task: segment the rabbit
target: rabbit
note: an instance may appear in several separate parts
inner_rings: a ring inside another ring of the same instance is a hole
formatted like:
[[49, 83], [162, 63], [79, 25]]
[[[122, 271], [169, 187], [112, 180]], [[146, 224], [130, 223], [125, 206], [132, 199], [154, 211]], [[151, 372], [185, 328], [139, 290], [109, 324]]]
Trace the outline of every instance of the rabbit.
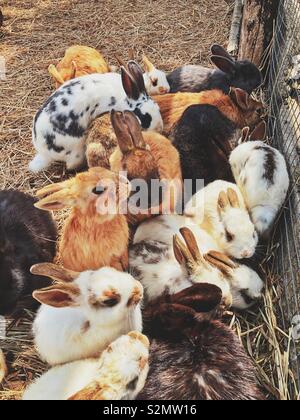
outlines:
[[110, 344], [98, 358], [81, 360], [53, 368], [44, 374], [27, 388], [23, 396], [23, 400], [134, 400], [145, 384], [149, 368], [148, 360], [149, 358], [149, 341], [147, 337], [138, 332], [133, 331], [128, 334], [120, 337]]
[[126, 217], [123, 213], [123, 206], [127, 204], [127, 199], [130, 193], [130, 183], [123, 175], [116, 174], [103, 168], [90, 168], [88, 172], [80, 173], [71, 179], [60, 183], [48, 185], [37, 192], [39, 200], [34, 206], [40, 209], [48, 211], [54, 211], [69, 207], [73, 209], [64, 224], [59, 247], [60, 258], [64, 267], [79, 272], [91, 269], [95, 270], [105, 266], [111, 266], [120, 271], [126, 271], [128, 267], [128, 253], [129, 229]]
[[[35, 199], [31, 196], [16, 190], [2, 190], [0, 193], [0, 315], [7, 315], [12, 313], [16, 308], [23, 297], [31, 293], [40, 284], [41, 279], [30, 274], [30, 269], [31, 265], [43, 261], [51, 262], [55, 258], [57, 234], [56, 224], [50, 214], [46, 214], [40, 210], [34, 208]], [[49, 284], [45, 279], [41, 284], [45, 286]]]
[[235, 333], [219, 319], [220, 306], [222, 298], [222, 290], [215, 285], [211, 284], [199, 283], [172, 296], [167, 295], [148, 305], [144, 312], [144, 330], [151, 339], [150, 352], [150, 368], [147, 380], [144, 388], [136, 399], [143, 400], [259, 400], [263, 399], [256, 380], [255, 369], [250, 358], [246, 353]]
[[84, 135], [90, 123], [99, 116], [114, 109], [119, 111], [132, 110], [138, 117], [143, 129], [162, 131], [163, 125], [158, 105], [150, 98], [146, 92], [141, 69], [135, 62], [129, 62], [128, 69], [121, 68], [122, 81], [118, 74], [113, 73], [86, 75], [66, 83], [52, 95], [48, 99], [36, 114], [33, 125], [33, 143], [36, 150], [36, 156], [30, 163], [29, 167], [32, 172], [38, 172], [47, 169], [53, 161], [66, 162], [68, 171], [79, 168], [84, 163], [85, 153]]
[[172, 143], [179, 152], [182, 166], [183, 179], [187, 179], [192, 180], [192, 189], [189, 191], [185, 191], [185, 200], [189, 201], [192, 195], [198, 192], [197, 180], [203, 180], [205, 186], [216, 180], [225, 180], [229, 182], [234, 182], [233, 176], [229, 162], [229, 158], [232, 148], [240, 134], [240, 129], [220, 111], [217, 107], [209, 105], [193, 105], [186, 110], [178, 123], [177, 123], [169, 137]]
[[207, 68], [197, 65], [186, 65], [175, 70], [167, 76], [168, 81], [171, 87], [171, 93], [182, 92], [198, 92], [206, 90], [220, 89], [227, 95], [231, 87], [240, 88], [250, 94], [262, 84], [263, 80], [262, 73], [254, 64], [247, 60], [240, 61], [236, 61], [221, 45], [215, 44], [211, 48], [211, 60], [218, 69]]
[[264, 109], [262, 102], [254, 100], [247, 92], [237, 88], [231, 88], [228, 95], [224, 94], [221, 90], [204, 91], [199, 93], [191, 93], [181, 92], [174, 94], [169, 94], [153, 97], [160, 108], [164, 126], [164, 134], [169, 135], [180, 120], [188, 108], [193, 105], [203, 105], [212, 106], [218, 109], [221, 114], [237, 127], [241, 129], [245, 127], [245, 121], [252, 129], [261, 120]]
[[141, 331], [142, 327], [140, 303], [143, 297], [143, 286], [129, 274], [119, 272], [109, 267], [104, 267], [96, 271], [87, 271], [79, 273], [47, 263], [34, 265], [30, 272], [55, 279], [59, 282], [47, 288], [33, 291], [33, 297], [42, 304], [33, 323], [33, 332], [37, 351], [43, 361], [51, 365], [61, 364], [96, 356], [109, 344], [121, 335], [134, 330]]
[[[201, 254], [204, 254], [217, 247], [213, 239], [189, 219], [182, 216], [172, 215], [174, 216], [161, 216], [145, 222], [138, 227], [129, 251], [129, 263], [130, 271], [143, 285], [145, 292], [145, 301], [151, 301], [167, 293], [173, 294], [186, 288], [192, 284], [203, 280], [218, 284], [222, 288], [227, 306], [231, 306], [232, 300], [228, 283], [223, 280], [221, 273], [210, 264], [205, 262]], [[182, 265], [182, 259], [178, 257], [179, 252], [175, 252], [179, 246], [173, 242], [174, 235], [181, 234], [191, 242], [191, 246], [197, 248], [200, 261], [197, 268], [195, 264], [188, 273]]]
[[[126, 111], [123, 113], [119, 113], [112, 111], [111, 117], [113, 126], [118, 142], [119, 146], [110, 158], [110, 168], [115, 172], [125, 172], [129, 180], [134, 184], [137, 180], [139, 186], [141, 180], [145, 182], [145, 192], [140, 201], [140, 205], [141, 211], [133, 205], [133, 213], [131, 213], [131, 206], [129, 206], [129, 219], [132, 224], [137, 224], [158, 214], [171, 214], [175, 212], [177, 204], [182, 201], [183, 189], [183, 185], [179, 155], [175, 148], [166, 137], [154, 132], [142, 132], [140, 125], [136, 117], [132, 112]], [[162, 198], [153, 183], [155, 180], [163, 186]]]
[[219, 180], [210, 184], [198, 192], [185, 207], [185, 215], [192, 218], [199, 226], [210, 234], [218, 244], [219, 250], [227, 255], [238, 259], [251, 258], [255, 253], [258, 242], [258, 235], [254, 225], [251, 220], [241, 192], [235, 184]]
[[[241, 141], [243, 143], [233, 150], [230, 156], [230, 164], [236, 182], [242, 193], [252, 221], [259, 235], [263, 239], [267, 239], [271, 231], [276, 218], [286, 198], [289, 187], [289, 176], [286, 163], [284, 157], [279, 151], [263, 142], [265, 135], [263, 129], [260, 137], [256, 129], [249, 137], [250, 130], [246, 126]], [[261, 128], [266, 129], [265, 125]]]
[[[143, 55], [142, 59], [144, 66], [145, 72], [143, 75], [145, 85], [147, 93], [151, 96], [154, 95], [160, 95], [165, 94], [170, 92], [170, 86], [168, 82], [166, 73], [161, 70], [157, 69], [153, 63], [149, 59], [146, 55]], [[121, 56], [117, 55], [116, 54], [116, 58], [120, 66], [127, 67], [126, 63]], [[135, 61], [134, 52], [133, 50], [130, 50], [130, 60]]]
[[166, 94], [170, 92], [170, 86], [167, 77], [166, 73], [156, 68], [146, 55], [144, 55], [142, 60], [145, 68], [144, 78], [146, 89], [149, 95], [161, 95]]
[[0, 384], [2, 383], [6, 376], [8, 371], [7, 368], [7, 367], [4, 354], [1, 348], [0, 350]]
[[57, 89], [66, 82], [72, 79], [91, 74], [98, 73], [102, 74], [111, 72], [111, 68], [106, 62], [102, 55], [96, 50], [87, 46], [73, 45], [66, 50], [64, 57], [56, 67], [52, 63], [48, 69], [49, 73], [55, 82]]
[[[129, 253], [129, 263], [131, 272], [144, 286], [146, 301], [151, 301], [165, 294], [174, 294], [198, 282], [207, 282], [218, 285], [222, 290], [225, 306], [241, 310], [248, 309], [261, 299], [264, 287], [264, 283], [257, 273], [243, 264], [239, 264], [216, 250], [218, 246], [209, 235], [194, 224], [187, 218], [176, 216], [169, 217], [163, 216], [141, 225], [137, 231]], [[181, 242], [178, 233], [185, 239], [186, 245]], [[154, 240], [155, 234], [157, 241]]]

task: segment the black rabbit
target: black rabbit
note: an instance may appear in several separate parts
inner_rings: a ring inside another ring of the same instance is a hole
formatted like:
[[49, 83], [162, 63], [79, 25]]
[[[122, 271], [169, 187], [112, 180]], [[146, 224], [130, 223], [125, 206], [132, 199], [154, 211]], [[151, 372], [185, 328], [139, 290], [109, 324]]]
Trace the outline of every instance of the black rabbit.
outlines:
[[168, 81], [171, 88], [170, 93], [183, 92], [198, 92], [206, 90], [220, 89], [227, 95], [231, 87], [241, 88], [250, 94], [261, 85], [263, 80], [261, 72], [254, 64], [247, 60], [241, 61], [235, 61], [221, 45], [214, 44], [211, 48], [212, 55], [211, 59], [218, 69], [212, 69], [197, 65], [188, 65], [178, 68], [168, 75]]
[[145, 333], [152, 338], [150, 353], [150, 371], [144, 388], [138, 398], [142, 400], [261, 400], [263, 397], [257, 385], [255, 370], [250, 358], [246, 354], [238, 338], [231, 329], [217, 319], [222, 297], [221, 289], [211, 284], [199, 283], [173, 296], [164, 296], [148, 306], [144, 312]]
[[10, 313], [15, 309], [20, 299], [34, 290], [48, 285], [49, 281], [30, 274], [30, 267], [36, 263], [53, 261], [55, 255], [57, 234], [56, 226], [51, 216], [46, 212], [39, 210], [34, 207], [35, 199], [28, 195], [18, 191], [12, 190], [4, 190], [0, 192], [0, 314], [3, 315]]

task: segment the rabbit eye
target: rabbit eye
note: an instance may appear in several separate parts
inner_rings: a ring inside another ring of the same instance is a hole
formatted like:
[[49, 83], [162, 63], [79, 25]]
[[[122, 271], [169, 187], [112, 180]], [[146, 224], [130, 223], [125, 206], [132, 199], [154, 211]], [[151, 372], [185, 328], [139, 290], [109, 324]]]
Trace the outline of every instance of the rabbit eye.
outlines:
[[233, 234], [232, 234], [227, 230], [225, 231], [226, 235], [226, 238], [228, 242], [232, 242], [234, 239], [235, 238]]
[[138, 377], [135, 378], [130, 382], [127, 384], [127, 389], [131, 391], [134, 391], [136, 389], [138, 381]]
[[113, 297], [115, 298], [111, 298], [104, 301], [103, 304], [104, 305], [108, 307], [112, 307], [115, 306], [120, 302], [120, 298], [118, 297]]
[[152, 81], [152, 85], [155, 87], [159, 86], [158, 85], [158, 79], [157, 78], [150, 80]]
[[98, 186], [96, 187], [92, 190], [93, 195], [94, 194], [97, 195], [102, 195], [107, 189], [106, 187]]

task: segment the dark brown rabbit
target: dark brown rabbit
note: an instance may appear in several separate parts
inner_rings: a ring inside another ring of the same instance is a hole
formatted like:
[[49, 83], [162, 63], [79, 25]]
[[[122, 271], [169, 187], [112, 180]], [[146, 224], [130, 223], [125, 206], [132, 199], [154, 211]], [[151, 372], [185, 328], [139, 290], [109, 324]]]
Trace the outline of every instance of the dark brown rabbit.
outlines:
[[[196, 180], [203, 179], [205, 185], [217, 180], [222, 180], [234, 182], [232, 171], [229, 162], [229, 158], [240, 137], [242, 127], [231, 119], [221, 111], [220, 107], [206, 104], [189, 106], [173, 129], [170, 137], [174, 145], [179, 152], [182, 165], [182, 173], [184, 179], [190, 179], [194, 181], [193, 190], [193, 194], [197, 193]], [[239, 106], [241, 110], [241, 114], [246, 116], [245, 119], [253, 119], [253, 127], [260, 122], [263, 108], [258, 108], [252, 104], [252, 100], [247, 93], [233, 88], [230, 93], [231, 100]]]
[[254, 64], [247, 60], [240, 61], [236, 61], [221, 45], [215, 44], [211, 48], [211, 61], [218, 69], [206, 68], [199, 65], [187, 65], [179, 68], [170, 73], [167, 78], [171, 88], [171, 93], [182, 92], [197, 92], [214, 89], [219, 89], [227, 94], [232, 86], [246, 91], [250, 94], [262, 84], [262, 75], [260, 71]]
[[238, 338], [231, 329], [218, 320], [222, 292], [217, 286], [203, 283], [193, 286], [173, 296], [164, 296], [148, 306], [144, 313], [145, 333], [152, 338], [150, 357], [150, 371], [145, 387], [138, 397], [142, 400], [261, 400], [263, 397], [257, 385], [254, 368], [250, 359], [246, 354]]

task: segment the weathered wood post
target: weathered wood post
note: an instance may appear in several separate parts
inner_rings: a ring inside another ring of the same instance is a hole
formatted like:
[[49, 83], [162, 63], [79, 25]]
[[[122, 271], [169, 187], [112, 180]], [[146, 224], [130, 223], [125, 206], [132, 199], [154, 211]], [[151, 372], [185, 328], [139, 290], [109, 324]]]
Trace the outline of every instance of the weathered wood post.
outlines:
[[265, 62], [264, 58], [272, 40], [274, 27], [277, 15], [280, 0], [244, 0], [244, 5], [239, 53], [239, 59], [249, 59], [264, 70], [266, 70]]

